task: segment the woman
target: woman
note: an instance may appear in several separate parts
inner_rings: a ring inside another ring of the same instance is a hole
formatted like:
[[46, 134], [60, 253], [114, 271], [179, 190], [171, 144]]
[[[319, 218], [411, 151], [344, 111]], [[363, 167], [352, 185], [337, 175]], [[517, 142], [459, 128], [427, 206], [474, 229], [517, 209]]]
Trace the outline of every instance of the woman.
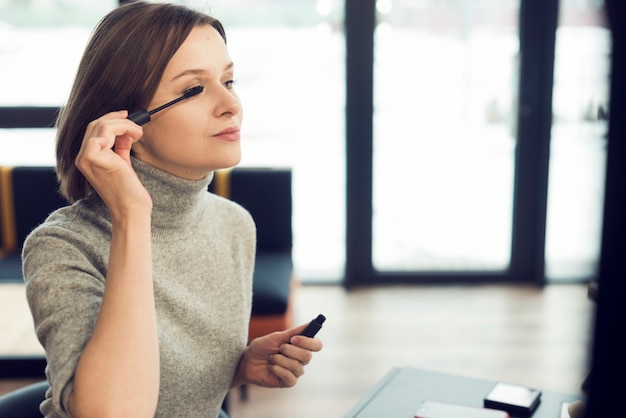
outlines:
[[[233, 89], [234, 68], [227, 51], [224, 30], [216, 19], [180, 6], [131, 2], [114, 10], [99, 23], [81, 61], [70, 97], [58, 120], [57, 169], [61, 191], [72, 205], [58, 210], [30, 235], [23, 249], [23, 266], [28, 298], [38, 337], [45, 349], [48, 363], [46, 371], [51, 388], [41, 408], [45, 416], [217, 417], [228, 389], [247, 382], [274, 388], [293, 386], [314, 352], [323, 347], [319, 340], [298, 335], [305, 325], [254, 340], [246, 347], [247, 329], [251, 307], [251, 282], [255, 250], [255, 227], [249, 214], [241, 207], [206, 191], [214, 170], [234, 166], [240, 161], [241, 104]], [[129, 110], [156, 108], [199, 86], [202, 91], [152, 115], [150, 123], [140, 126], [128, 118]]]

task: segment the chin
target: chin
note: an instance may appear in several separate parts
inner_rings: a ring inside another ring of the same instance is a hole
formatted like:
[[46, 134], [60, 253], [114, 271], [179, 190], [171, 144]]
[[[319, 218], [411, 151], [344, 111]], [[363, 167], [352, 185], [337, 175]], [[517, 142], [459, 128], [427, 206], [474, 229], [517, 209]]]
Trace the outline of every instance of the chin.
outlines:
[[233, 167], [237, 165], [241, 162], [242, 156], [240, 151], [229, 156], [228, 161], [227, 163], [229, 167]]
[[241, 161], [241, 156], [240, 154], [235, 157], [235, 156], [230, 157], [232, 158], [225, 158], [214, 162], [213, 167], [214, 170], [226, 169], [234, 167], [238, 165]]

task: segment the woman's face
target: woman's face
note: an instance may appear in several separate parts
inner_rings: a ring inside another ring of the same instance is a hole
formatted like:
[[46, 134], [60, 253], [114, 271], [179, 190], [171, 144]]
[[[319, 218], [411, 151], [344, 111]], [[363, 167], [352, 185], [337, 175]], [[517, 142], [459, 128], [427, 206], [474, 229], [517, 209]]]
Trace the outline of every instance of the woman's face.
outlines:
[[236, 165], [241, 160], [240, 129], [242, 121], [242, 109], [240, 101], [233, 88], [234, 68], [223, 39], [211, 25], [195, 27], [167, 65], [153, 99], [147, 109], [153, 109], [181, 96], [185, 90], [201, 85], [204, 91], [152, 115], [150, 122], [143, 126], [143, 136], [133, 147], [134, 155], [147, 163], [182, 178], [199, 179], [211, 171]]

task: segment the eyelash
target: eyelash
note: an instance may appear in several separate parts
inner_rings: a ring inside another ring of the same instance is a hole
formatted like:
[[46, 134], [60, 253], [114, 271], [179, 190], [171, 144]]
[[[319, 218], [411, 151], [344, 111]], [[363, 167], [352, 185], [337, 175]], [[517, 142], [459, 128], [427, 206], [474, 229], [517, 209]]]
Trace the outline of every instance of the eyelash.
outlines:
[[[227, 89], [231, 90], [236, 82], [236, 81], [232, 79], [225, 82], [224, 81], [224, 85]], [[184, 90], [183, 93], [184, 94], [193, 89], [197, 87], [203, 86], [200, 83], [199, 85], [190, 87]]]
[[187, 94], [190, 91], [198, 87], [204, 87], [200, 85], [194, 85], [196, 86], [192, 86], [188, 88], [183, 91], [183, 94]]

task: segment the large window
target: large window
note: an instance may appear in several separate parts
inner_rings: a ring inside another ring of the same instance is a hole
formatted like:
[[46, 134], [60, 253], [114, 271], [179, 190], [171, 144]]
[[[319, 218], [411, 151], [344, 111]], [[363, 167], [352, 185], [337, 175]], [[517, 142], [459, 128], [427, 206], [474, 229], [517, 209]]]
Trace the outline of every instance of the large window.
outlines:
[[0, 86], [0, 106], [59, 106], [66, 100], [82, 53], [92, 29], [103, 15], [117, 5], [117, 0], [62, 0], [40, 1], [18, 0], [0, 0]]
[[378, 0], [377, 5], [377, 23], [375, 35], [374, 100], [373, 262], [375, 269], [397, 271], [427, 270], [436, 271], [504, 270], [508, 267], [511, 248], [512, 209], [515, 148], [515, 124], [518, 71], [518, 0], [445, 1], [400, 1]]
[[[551, 280], [594, 276], [599, 247], [604, 171], [607, 104], [609, 33], [603, 18], [602, 0], [547, 0], [540, 2], [509, 0], [179, 0], [220, 18], [227, 29], [230, 52], [236, 64], [237, 89], [245, 107], [242, 166], [291, 166], [294, 180], [294, 261], [298, 276], [305, 281], [340, 281], [345, 266], [362, 279], [373, 271], [409, 273], [452, 272], [454, 277], [485, 271], [489, 278], [522, 277], [542, 280], [543, 270]], [[0, 0], [0, 107], [59, 107], [65, 102], [84, 46], [96, 22], [118, 3], [114, 0]], [[54, 129], [0, 129], [0, 164], [54, 164]], [[346, 29], [353, 37], [348, 46], [366, 58], [346, 72]], [[356, 26], [344, 29], [344, 9], [347, 3]], [[545, 168], [542, 145], [549, 144], [549, 175], [543, 172]], [[550, 113], [543, 106], [551, 103], [551, 128], [542, 125]], [[351, 172], [350, 157], [366, 170]], [[548, 189], [546, 216], [544, 210], [544, 186]], [[550, 47], [556, 27], [555, 54]], [[350, 116], [355, 101], [362, 108]], [[559, 8], [558, 26], [551, 18]], [[373, 80], [368, 80], [369, 65], [373, 71]], [[523, 109], [516, 107], [525, 94]], [[345, 257], [352, 247], [356, 256]], [[530, 254], [536, 247], [541, 256]]]
[[[403, 1], [399, 0], [345, 0], [348, 7], [347, 185], [348, 198], [346, 284], [433, 281], [524, 281], [540, 283], [555, 277], [573, 279], [594, 276], [597, 259], [604, 178], [604, 139], [606, 128], [609, 36], [601, 17], [603, 2], [587, 0], [504, 1], [494, 0]], [[373, 118], [372, 126], [361, 122]]]

